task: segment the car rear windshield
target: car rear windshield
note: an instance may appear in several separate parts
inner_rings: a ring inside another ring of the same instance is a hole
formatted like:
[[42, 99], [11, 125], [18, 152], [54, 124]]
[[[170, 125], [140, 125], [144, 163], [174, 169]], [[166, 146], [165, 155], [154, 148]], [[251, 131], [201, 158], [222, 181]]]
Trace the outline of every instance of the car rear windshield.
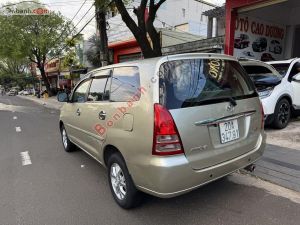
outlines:
[[290, 65], [289, 63], [283, 63], [279, 64], [270, 64], [284, 77], [286, 75]]
[[219, 102], [236, 100], [256, 96], [256, 92], [252, 81], [242, 68], [238, 62], [234, 61], [219, 59], [187, 59], [183, 60], [170, 61], [162, 64], [160, 68], [160, 81], [159, 85], [160, 93], [160, 103], [170, 109], [175, 109], [215, 103]]

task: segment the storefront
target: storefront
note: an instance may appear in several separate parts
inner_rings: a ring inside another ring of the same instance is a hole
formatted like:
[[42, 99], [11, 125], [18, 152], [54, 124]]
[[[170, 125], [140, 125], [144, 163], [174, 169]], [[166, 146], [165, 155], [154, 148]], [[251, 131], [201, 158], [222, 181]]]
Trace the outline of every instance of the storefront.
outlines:
[[[193, 42], [193, 44], [200, 42], [204, 40], [203, 36], [194, 35], [186, 32], [182, 32], [161, 28], [156, 28], [160, 35], [160, 40], [162, 48], [162, 51], [164, 55], [182, 51], [186, 50], [186, 52], [196, 51], [200, 49], [190, 48], [191, 46], [187, 43]], [[113, 63], [119, 63], [129, 61], [137, 60], [143, 58], [141, 50], [136, 40], [132, 36], [130, 39], [119, 42], [110, 43], [109, 48], [113, 54]], [[209, 45], [206, 43], [202, 43], [205, 45], [206, 51], [215, 52], [214, 46]]]
[[112, 50], [113, 54], [113, 63], [120, 63], [126, 61], [130, 61], [138, 59], [141, 59], [142, 56], [140, 47], [135, 39], [131, 39], [129, 40], [120, 42], [112, 43], [109, 45], [109, 49]]
[[226, 29], [225, 46], [224, 53], [238, 57], [252, 58], [264, 61], [286, 59], [292, 58], [300, 56], [300, 12], [300, 0], [226, 0]]
[[58, 59], [54, 59], [49, 61], [48, 61], [45, 66], [45, 70], [47, 78], [50, 84], [51, 90], [52, 88], [55, 92], [57, 90], [58, 86], [59, 72], [60, 64], [60, 60]]

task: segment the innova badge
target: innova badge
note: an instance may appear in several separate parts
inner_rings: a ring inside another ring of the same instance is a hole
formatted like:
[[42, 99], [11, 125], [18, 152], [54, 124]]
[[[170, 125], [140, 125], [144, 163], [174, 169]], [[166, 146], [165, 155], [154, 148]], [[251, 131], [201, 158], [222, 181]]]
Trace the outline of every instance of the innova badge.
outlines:
[[226, 108], [228, 112], [233, 112], [235, 110], [235, 106], [233, 104], [229, 104]]

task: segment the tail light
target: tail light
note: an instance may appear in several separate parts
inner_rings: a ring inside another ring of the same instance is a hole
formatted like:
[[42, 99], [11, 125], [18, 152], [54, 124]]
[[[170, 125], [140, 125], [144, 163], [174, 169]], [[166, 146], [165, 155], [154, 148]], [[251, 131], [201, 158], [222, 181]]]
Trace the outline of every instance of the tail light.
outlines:
[[154, 107], [154, 128], [153, 145], [153, 149], [152, 154], [155, 155], [168, 155], [183, 154], [184, 152], [181, 140], [177, 128], [173, 119], [169, 111], [161, 105], [159, 104], [155, 104]]
[[264, 120], [265, 114], [264, 116], [264, 111], [262, 103], [260, 101], [260, 105], [261, 117], [261, 129], [264, 129]]

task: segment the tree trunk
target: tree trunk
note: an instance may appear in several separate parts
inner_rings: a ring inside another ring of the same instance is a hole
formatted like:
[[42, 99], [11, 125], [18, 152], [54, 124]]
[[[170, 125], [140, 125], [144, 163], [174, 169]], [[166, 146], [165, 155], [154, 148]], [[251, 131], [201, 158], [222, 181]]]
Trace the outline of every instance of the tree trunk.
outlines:
[[153, 26], [153, 22], [147, 22], [147, 27], [148, 33], [151, 39], [153, 47], [153, 51], [155, 56], [160, 56], [162, 55], [161, 46], [161, 38], [160, 33], [156, 31], [155, 27]]
[[[150, 11], [149, 17], [146, 22], [145, 15], [145, 11], [148, 1], [149, 0], [141, 0], [141, 4], [138, 8], [134, 9], [134, 13], [135, 13], [138, 19], [138, 24], [136, 24], [129, 14], [122, 0], [114, 0], [115, 3], [118, 10], [121, 15], [123, 21], [133, 34], [140, 47], [143, 54], [144, 58], [148, 58], [157, 57], [162, 55], [161, 48], [160, 36], [153, 25], [155, 18], [156, 13], [158, 9], [166, 0], [160, 0], [155, 4], [155, 0], [150, 0], [149, 13]], [[153, 47], [150, 45], [152, 40]], [[148, 33], [151, 40], [148, 39]]]
[[108, 41], [107, 35], [106, 18], [106, 13], [105, 9], [102, 9], [96, 6], [96, 17], [97, 27], [99, 32], [100, 40], [100, 57], [101, 65], [104, 66], [108, 65], [109, 64], [109, 60]]
[[44, 65], [40, 64], [38, 64], [38, 67], [41, 73], [42, 78], [45, 84], [47, 92], [48, 92], [49, 97], [51, 97], [53, 94], [51, 90], [51, 87], [48, 79], [45, 72]]

